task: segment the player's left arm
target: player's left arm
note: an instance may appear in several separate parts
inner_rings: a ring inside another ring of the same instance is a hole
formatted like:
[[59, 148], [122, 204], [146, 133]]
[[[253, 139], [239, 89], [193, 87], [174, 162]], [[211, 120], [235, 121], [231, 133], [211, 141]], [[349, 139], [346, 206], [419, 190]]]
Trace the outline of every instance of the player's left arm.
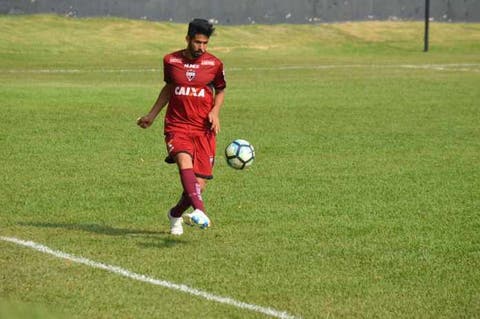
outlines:
[[220, 110], [224, 102], [226, 85], [224, 68], [223, 63], [219, 60], [219, 66], [212, 84], [215, 89], [214, 105], [208, 116], [209, 121], [211, 126], [210, 127], [212, 131], [216, 134], [218, 134], [220, 130], [220, 122], [219, 118]]
[[211, 125], [210, 127], [212, 131], [216, 134], [218, 134], [220, 130], [220, 120], [219, 118], [220, 110], [223, 104], [225, 96], [225, 92], [222, 88], [222, 90], [217, 90], [215, 94], [214, 103], [214, 105], [210, 112], [208, 116], [209, 121]]

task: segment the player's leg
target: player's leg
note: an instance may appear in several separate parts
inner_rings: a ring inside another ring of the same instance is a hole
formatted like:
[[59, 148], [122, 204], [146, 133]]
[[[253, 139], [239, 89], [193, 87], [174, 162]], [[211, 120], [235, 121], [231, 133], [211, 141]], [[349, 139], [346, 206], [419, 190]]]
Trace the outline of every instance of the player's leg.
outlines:
[[205, 178], [202, 178], [197, 176], [197, 181], [200, 187], [201, 194], [202, 193], [204, 192], [206, 187], [207, 181]]
[[[183, 228], [182, 224], [183, 222], [182, 216], [185, 211], [191, 206], [203, 208], [203, 202], [200, 195], [201, 189], [200, 185], [197, 181], [193, 171], [193, 161], [189, 153], [185, 152], [181, 152], [174, 155], [173, 157], [179, 169], [180, 177], [183, 188], [183, 191], [180, 199], [176, 205], [168, 211], [168, 219], [169, 217], [171, 227], [170, 232], [173, 235], [183, 235]], [[191, 220], [189, 216], [187, 220]]]
[[205, 184], [198, 180], [195, 174], [193, 166], [193, 160], [190, 154], [183, 152], [179, 152], [175, 157], [179, 170], [181, 182], [183, 187], [184, 192], [187, 196], [190, 201], [190, 204], [197, 210], [205, 211], [203, 200], [201, 194], [202, 185], [199, 183]]
[[190, 198], [189, 200], [188, 195], [187, 195], [183, 192], [179, 200], [175, 206], [170, 209], [170, 215], [177, 218], [181, 217], [183, 213], [191, 207]]
[[[202, 135], [197, 135], [193, 137], [195, 149], [193, 164], [193, 169], [197, 180], [197, 184], [200, 189], [200, 195], [206, 186], [207, 180], [213, 178], [213, 168], [215, 153], [215, 135], [209, 132], [209, 133]], [[188, 219], [185, 221], [196, 224], [203, 228], [209, 227], [211, 223], [209, 218], [205, 213], [205, 209], [195, 209], [193, 213], [185, 215]]]
[[[172, 164], [176, 163], [180, 170], [191, 170], [193, 167], [193, 162], [192, 157], [188, 154], [193, 154], [194, 150], [191, 140], [188, 136], [171, 132], [166, 134], [165, 141], [167, 147], [168, 155], [165, 161], [168, 163]], [[183, 234], [182, 222], [183, 223], [182, 215], [192, 204], [187, 192], [183, 191], [181, 196], [176, 205], [169, 210], [168, 215], [171, 226], [171, 234], [175, 235], [179, 235]], [[181, 179], [185, 179], [181, 173], [180, 175]], [[182, 180], [182, 186], [184, 184]]]
[[[185, 221], [199, 226], [205, 228], [210, 226], [210, 221], [208, 217], [205, 213], [205, 208], [201, 194], [206, 184], [206, 179], [211, 178], [212, 164], [213, 159], [211, 150], [215, 145], [212, 146], [210, 139], [203, 143], [194, 137], [182, 134], [167, 134], [165, 139], [170, 160], [169, 163], [174, 162], [177, 164], [183, 190], [182, 196], [176, 206], [171, 209], [168, 215], [170, 219], [173, 233], [175, 223], [180, 220], [183, 213], [192, 205], [195, 209], [193, 213], [187, 215]], [[195, 153], [195, 158], [191, 155]], [[204, 144], [208, 145], [205, 148]]]
[[[179, 200], [175, 206], [171, 208], [170, 212], [170, 216], [178, 218], [182, 216], [185, 211], [186, 211], [192, 206], [188, 195], [184, 191], [181, 196]], [[199, 185], [201, 194], [205, 190], [207, 181], [206, 179], [197, 177], [197, 181]]]
[[[183, 192], [181, 197], [178, 203], [169, 211], [168, 215], [171, 225], [171, 234], [176, 235], [183, 235], [183, 230], [182, 223], [183, 221], [182, 216], [185, 211], [191, 206], [189, 197]], [[191, 213], [186, 215], [186, 222], [191, 225], [196, 224], [203, 228], [207, 227], [211, 224], [208, 218], [202, 211], [196, 210]], [[200, 186], [200, 191], [203, 192], [205, 188], [206, 184], [206, 180], [202, 178], [197, 178], [198, 183]]]
[[180, 199], [176, 205], [170, 209], [168, 213], [168, 217], [170, 221], [170, 233], [174, 235], [183, 235], [183, 229], [182, 222], [183, 224], [182, 214], [191, 206], [190, 201], [188, 197], [184, 192]]
[[[186, 223], [192, 226], [196, 225], [203, 229], [207, 228], [211, 226], [211, 222], [209, 218], [205, 213], [204, 211], [199, 209], [195, 209], [194, 211], [185, 215], [184, 218], [185, 223]], [[205, 188], [206, 184], [206, 180], [202, 178], [197, 178], [197, 180], [200, 187], [200, 192], [203, 192]]]
[[197, 225], [202, 228], [206, 228], [210, 226], [210, 221], [208, 217], [205, 213], [204, 203], [201, 194], [202, 190], [205, 186], [205, 181], [201, 178], [197, 178], [194, 169], [193, 159], [190, 154], [181, 152], [176, 155], [176, 161], [179, 169], [182, 185], [185, 193], [190, 201], [190, 204], [194, 207], [194, 211], [191, 213], [186, 215], [186, 222], [191, 225]]
[[[175, 206], [170, 209], [170, 216], [173, 217], [178, 218], [182, 216], [185, 211], [186, 211], [192, 206], [188, 195], [184, 192], [183, 192], [179, 200]], [[206, 180], [202, 178], [197, 177], [197, 181], [200, 187], [200, 191], [202, 194], [205, 189], [206, 185]]]

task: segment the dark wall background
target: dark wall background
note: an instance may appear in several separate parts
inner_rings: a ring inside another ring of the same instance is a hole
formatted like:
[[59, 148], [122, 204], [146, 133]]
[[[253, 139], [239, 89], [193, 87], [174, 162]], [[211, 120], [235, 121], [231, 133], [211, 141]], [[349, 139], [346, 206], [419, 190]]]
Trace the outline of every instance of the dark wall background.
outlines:
[[[221, 24], [281, 23], [311, 23], [358, 20], [420, 20], [424, 18], [425, 0], [89, 0], [0, 0], [0, 14], [14, 14], [53, 13], [78, 17], [97, 16], [112, 16], [163, 21], [186, 22], [195, 17], [204, 17]], [[431, 16], [435, 21], [454, 22], [480, 22], [480, 0], [431, 0]]]

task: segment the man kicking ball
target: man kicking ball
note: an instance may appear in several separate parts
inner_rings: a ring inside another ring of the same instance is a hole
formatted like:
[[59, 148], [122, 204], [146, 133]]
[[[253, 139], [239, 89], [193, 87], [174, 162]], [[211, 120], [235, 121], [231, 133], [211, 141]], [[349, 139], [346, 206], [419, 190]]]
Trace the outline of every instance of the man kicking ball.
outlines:
[[214, 31], [212, 24], [203, 19], [195, 19], [189, 23], [186, 39], [187, 44], [186, 48], [166, 55], [163, 60], [165, 85], [160, 92], [156, 101], [148, 114], [137, 119], [137, 124], [144, 129], [150, 127], [160, 111], [168, 104], [165, 116], [164, 127], [165, 141], [168, 153], [166, 163], [177, 163], [179, 171], [183, 192], [177, 204], [169, 210], [168, 215], [170, 222], [170, 231], [172, 235], [183, 235], [182, 215], [190, 206], [194, 208], [193, 212], [185, 215], [185, 222], [203, 228], [207, 228], [212, 224], [206, 213], [201, 194], [205, 189], [207, 180], [212, 179], [216, 145], [216, 136], [220, 130], [219, 114], [223, 103], [226, 85], [224, 76], [223, 63], [213, 55], [207, 52], [207, 47], [210, 37]]

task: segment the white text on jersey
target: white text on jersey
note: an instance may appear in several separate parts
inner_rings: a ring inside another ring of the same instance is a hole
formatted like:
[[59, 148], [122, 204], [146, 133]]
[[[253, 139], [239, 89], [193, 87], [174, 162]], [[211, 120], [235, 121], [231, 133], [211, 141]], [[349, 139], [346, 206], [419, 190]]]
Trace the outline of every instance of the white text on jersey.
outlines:
[[198, 89], [193, 87], [189, 87], [177, 86], [175, 89], [175, 93], [176, 95], [185, 96], [201, 97], [205, 97], [205, 90], [204, 88]]
[[195, 69], [199, 69], [200, 67], [200, 65], [196, 64], [184, 64], [185, 69], [186, 68]]

